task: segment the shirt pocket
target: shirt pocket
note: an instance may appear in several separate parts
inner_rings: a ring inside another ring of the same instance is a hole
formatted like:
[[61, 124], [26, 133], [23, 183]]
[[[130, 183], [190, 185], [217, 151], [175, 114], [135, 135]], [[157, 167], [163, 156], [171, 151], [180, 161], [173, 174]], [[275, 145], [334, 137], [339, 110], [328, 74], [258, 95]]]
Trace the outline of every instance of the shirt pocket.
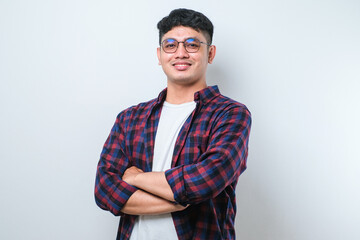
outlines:
[[204, 134], [190, 134], [187, 139], [186, 150], [185, 152], [190, 155], [188, 157], [194, 161], [192, 162], [198, 162], [200, 158], [201, 155], [206, 152], [208, 143], [208, 135]]

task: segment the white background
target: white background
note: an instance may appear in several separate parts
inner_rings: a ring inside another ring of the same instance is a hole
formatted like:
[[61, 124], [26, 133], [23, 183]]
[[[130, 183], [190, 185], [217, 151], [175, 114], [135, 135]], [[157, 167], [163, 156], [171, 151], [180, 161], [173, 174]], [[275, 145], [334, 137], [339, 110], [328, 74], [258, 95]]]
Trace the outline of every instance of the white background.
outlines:
[[65, 0], [59, 1], [37, 0], [0, 0], [0, 161], [0, 239], [115, 239], [119, 218], [96, 207], [93, 194], [96, 167], [102, 147], [118, 113], [125, 108], [156, 97], [166, 85], [166, 79], [155, 57], [158, 44], [157, 22], [174, 8], [185, 7], [201, 11], [211, 19], [215, 26], [214, 43], [217, 47], [217, 56], [208, 71], [208, 85], [218, 84], [222, 93], [247, 105], [252, 113], [253, 120], [247, 169], [240, 178], [237, 190], [238, 213], [236, 220], [237, 240], [267, 240], [360, 239], [360, 155], [359, 150], [360, 96], [360, 2], [356, 0], [320, 0], [186, 1], [105, 1]]

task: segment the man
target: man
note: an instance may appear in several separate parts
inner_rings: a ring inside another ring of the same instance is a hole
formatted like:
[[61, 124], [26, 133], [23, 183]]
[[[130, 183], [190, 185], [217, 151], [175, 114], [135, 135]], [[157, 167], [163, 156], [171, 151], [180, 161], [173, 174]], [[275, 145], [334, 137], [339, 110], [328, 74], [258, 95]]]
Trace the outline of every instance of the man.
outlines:
[[158, 23], [160, 45], [157, 51], [159, 63], [167, 77], [167, 87], [156, 99], [128, 108], [119, 114], [102, 151], [97, 171], [95, 191], [96, 202], [99, 207], [121, 216], [117, 239], [235, 239], [234, 223], [236, 210], [235, 189], [239, 175], [245, 170], [251, 120], [249, 111], [245, 106], [220, 94], [216, 86], [206, 87], [206, 73], [207, 65], [212, 63], [217, 49], [212, 45], [213, 26], [209, 19], [199, 12], [185, 9], [176, 9]]

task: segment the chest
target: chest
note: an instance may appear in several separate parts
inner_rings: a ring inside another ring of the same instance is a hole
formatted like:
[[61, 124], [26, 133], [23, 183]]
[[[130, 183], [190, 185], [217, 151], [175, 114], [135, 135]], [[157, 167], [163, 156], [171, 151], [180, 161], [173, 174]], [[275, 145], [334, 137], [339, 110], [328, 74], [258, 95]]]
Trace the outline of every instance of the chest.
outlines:
[[171, 124], [171, 121], [166, 124], [170, 124], [163, 128], [163, 124], [159, 129], [160, 115], [160, 111], [145, 119], [140, 119], [129, 128], [126, 134], [126, 142], [125, 146], [127, 146], [126, 153], [129, 158], [129, 162], [133, 165], [138, 167], [145, 171], [152, 171], [152, 166], [154, 153], [155, 141], [156, 137], [161, 135], [162, 137], [166, 136], [167, 132], [171, 133], [171, 126], [182, 125], [176, 134], [171, 166], [174, 167], [180, 165], [196, 163], [202, 154], [205, 154], [211, 137], [211, 134], [216, 118], [215, 114], [206, 114], [195, 110], [187, 116], [183, 123], [177, 124]]

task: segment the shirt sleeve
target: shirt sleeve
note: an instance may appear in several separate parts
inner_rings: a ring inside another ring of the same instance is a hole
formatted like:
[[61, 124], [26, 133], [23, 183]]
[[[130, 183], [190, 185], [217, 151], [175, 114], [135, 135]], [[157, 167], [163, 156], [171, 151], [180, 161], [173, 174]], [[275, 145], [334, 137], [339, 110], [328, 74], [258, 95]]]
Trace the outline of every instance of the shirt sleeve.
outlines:
[[240, 175], [246, 168], [246, 161], [248, 153], [248, 142], [251, 125], [251, 115], [246, 107], [235, 106], [226, 111], [217, 122], [209, 139], [209, 143], [206, 150], [194, 164], [180, 166], [170, 169], [165, 172], [166, 178], [174, 194], [175, 201], [181, 204], [196, 204], [216, 196], [224, 190], [229, 185], [238, 179]]
[[129, 160], [125, 153], [125, 141], [124, 133], [121, 126], [122, 122], [121, 112], [117, 118], [115, 123], [104, 145], [97, 168], [95, 184], [95, 201], [99, 207], [112, 213], [117, 216], [122, 214], [121, 210], [130, 197], [138, 188], [128, 184], [122, 180], [122, 176], [129, 164]]

